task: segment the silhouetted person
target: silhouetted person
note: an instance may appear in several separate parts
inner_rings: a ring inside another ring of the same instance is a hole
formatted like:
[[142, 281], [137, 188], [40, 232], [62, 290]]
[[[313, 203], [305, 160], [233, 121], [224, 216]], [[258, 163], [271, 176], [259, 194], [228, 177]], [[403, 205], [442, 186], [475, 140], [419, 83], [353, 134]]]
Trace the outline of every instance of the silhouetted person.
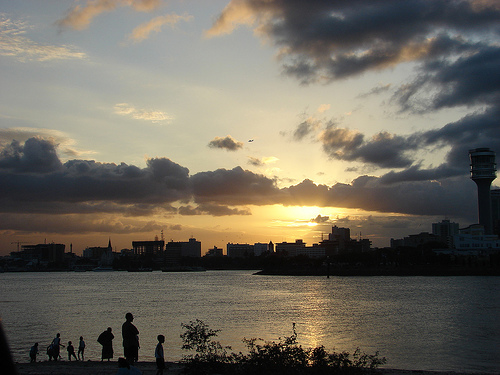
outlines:
[[36, 362], [36, 358], [38, 353], [38, 343], [36, 343], [31, 347], [30, 352], [30, 362], [32, 363]]
[[[84, 343], [84, 341], [82, 335], [79, 340], [78, 355], [78, 359], [84, 361], [85, 341]], [[81, 354], [81, 358], [80, 356]]]
[[73, 356], [77, 361], [77, 358], [75, 352], [74, 346], [73, 346], [71, 341], [69, 341], [67, 347], [68, 356], [68, 360], [71, 361], [71, 357]]
[[2, 375], [17, 375], [18, 373], [15, 366], [9, 347], [2, 325], [2, 321], [0, 317], [0, 365]]
[[132, 364], [138, 360], [139, 339], [138, 336], [139, 332], [137, 328], [132, 324], [133, 318], [134, 320], [132, 313], [127, 313], [125, 317], [126, 319], [122, 326], [122, 334], [124, 351], [124, 355], [129, 364], [133, 365]]
[[48, 360], [51, 361], [54, 356], [54, 351], [52, 343], [51, 344], [47, 346], [46, 352], [48, 356]]
[[165, 337], [162, 335], [157, 335], [158, 343], [156, 346], [155, 351], [155, 357], [157, 366], [157, 370], [156, 375], [163, 375], [163, 372], [165, 368], [164, 353], [163, 347], [162, 345], [165, 341]]
[[101, 360], [102, 362], [105, 358], [109, 361], [113, 357], [114, 351], [113, 353], [113, 348], [112, 341], [114, 338], [111, 327], [108, 327], [106, 331], [102, 332], [99, 336], [97, 341], [102, 345], [102, 356]]
[[133, 366], [131, 366], [125, 358], [119, 358], [118, 361], [118, 371], [116, 375], [141, 375], [142, 373], [139, 369]]
[[[57, 333], [56, 337], [53, 340], [51, 345], [52, 347], [52, 357], [53, 357], [55, 361], [57, 361], [60, 355], [60, 348], [65, 346], [62, 343], [61, 345], [60, 333]], [[49, 361], [50, 359], [50, 354], [49, 356]]]

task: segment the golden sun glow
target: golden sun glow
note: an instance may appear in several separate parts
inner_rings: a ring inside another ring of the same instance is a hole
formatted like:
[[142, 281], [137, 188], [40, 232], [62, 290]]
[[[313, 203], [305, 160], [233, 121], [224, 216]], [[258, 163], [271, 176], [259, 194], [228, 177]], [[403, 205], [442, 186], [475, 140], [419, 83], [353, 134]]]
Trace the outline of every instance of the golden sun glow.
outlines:
[[325, 208], [314, 206], [288, 206], [274, 205], [272, 206], [268, 206], [252, 207], [252, 211], [253, 215], [258, 215], [273, 223], [283, 227], [296, 227], [300, 226], [305, 227], [313, 227], [317, 225], [317, 223], [313, 221], [318, 215], [323, 216], [328, 216], [328, 214], [324, 214], [324, 212], [329, 212], [335, 210], [331, 208]]

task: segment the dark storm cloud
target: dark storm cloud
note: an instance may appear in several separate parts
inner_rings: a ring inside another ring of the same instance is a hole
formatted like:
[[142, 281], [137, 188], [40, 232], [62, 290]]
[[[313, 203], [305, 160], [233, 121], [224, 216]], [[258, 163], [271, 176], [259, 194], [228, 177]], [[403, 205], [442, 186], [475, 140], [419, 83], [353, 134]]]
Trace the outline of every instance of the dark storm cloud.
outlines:
[[236, 167], [231, 170], [223, 169], [218, 169], [215, 171], [197, 173], [191, 177], [191, 182], [193, 194], [195, 201], [199, 203], [205, 203], [209, 202], [232, 205], [251, 204], [272, 204], [275, 195], [279, 194], [279, 189], [277, 188], [275, 180], [269, 178], [243, 169], [240, 167]]
[[179, 214], [184, 215], [203, 215], [203, 214], [215, 216], [243, 215], [251, 215], [251, 213], [248, 209], [244, 209], [232, 208], [222, 205], [212, 204], [201, 204], [196, 207], [192, 207], [191, 205], [179, 207]]
[[175, 202], [187, 202], [194, 199], [199, 205], [195, 210], [189, 211], [189, 206], [184, 206], [179, 209], [180, 214], [239, 215], [250, 215], [249, 210], [244, 208], [229, 208], [227, 204], [241, 205], [253, 202], [269, 201], [271, 196], [278, 191], [273, 180], [238, 167], [231, 170], [220, 169], [212, 172], [204, 172], [189, 176], [189, 170], [166, 158], [148, 159], [146, 169], [126, 164], [101, 163], [91, 160], [70, 160], [63, 164], [58, 159], [55, 145], [43, 139], [31, 138], [24, 145], [14, 142], [0, 151], [0, 211], [6, 212], [55, 213], [62, 214], [99, 212], [135, 216], [151, 214], [160, 210], [172, 213], [177, 211], [171, 204]]
[[420, 145], [421, 147], [438, 149], [447, 146], [449, 150], [443, 163], [433, 168], [425, 169], [421, 169], [418, 163], [405, 170], [397, 172], [391, 172], [382, 177], [382, 182], [391, 183], [405, 181], [415, 181], [429, 179], [437, 180], [454, 176], [467, 176], [469, 169], [469, 163], [468, 150], [479, 147], [487, 147], [495, 151], [500, 150], [500, 107], [493, 106], [488, 109], [467, 115], [458, 121], [447, 124], [441, 128], [416, 134], [412, 136], [414, 142]]
[[231, 151], [237, 151], [237, 150], [242, 148], [243, 147], [243, 143], [234, 139], [229, 135], [223, 138], [219, 137], [216, 137], [207, 145], [211, 148], [226, 149], [224, 150]]
[[[477, 43], [469, 49], [468, 53], [450, 61], [445, 59], [430, 61], [421, 67], [421, 74], [412, 82], [401, 87], [394, 96], [403, 110], [425, 111], [438, 109], [446, 107], [483, 105], [498, 106], [500, 102], [500, 75], [497, 70], [500, 65], [500, 47]], [[430, 97], [426, 94], [430, 89], [434, 94]]]
[[330, 187], [323, 185], [317, 185], [308, 179], [296, 185], [281, 190], [287, 196], [283, 200], [284, 204], [291, 204], [354, 208], [361, 208], [368, 211], [402, 213], [417, 215], [453, 215], [474, 220], [475, 210], [475, 184], [466, 177], [451, 178], [443, 181], [424, 181], [408, 182], [388, 185], [380, 178], [369, 176], [360, 176], [349, 184], [338, 183]]
[[[189, 188], [189, 170], [166, 158], [150, 159], [146, 168], [141, 168], [125, 164], [102, 163], [85, 160], [72, 160], [62, 164], [58, 159], [54, 145], [42, 139], [31, 138], [22, 146], [14, 142], [0, 153], [0, 200], [4, 202], [1, 209], [13, 206], [12, 202], [19, 202], [22, 208], [24, 202], [38, 202], [40, 208], [51, 203], [62, 206], [66, 204], [81, 204], [76, 210], [84, 210], [89, 207], [87, 202], [111, 202], [122, 205], [128, 210], [140, 210], [149, 204], [166, 204], [167, 208], [169, 203], [190, 197]], [[134, 205], [138, 207], [133, 209], [126, 205]]]
[[330, 127], [325, 130], [320, 136], [320, 141], [322, 142], [324, 150], [329, 157], [341, 160], [354, 161], [359, 161], [374, 164], [383, 168], [395, 168], [408, 167], [413, 163], [412, 159], [406, 156], [405, 153], [416, 150], [419, 145], [414, 141], [412, 137], [405, 137], [393, 135], [386, 132], [381, 132], [375, 135], [369, 141], [364, 141], [364, 134], [344, 128]]
[[409, 61], [420, 61], [441, 56], [445, 57], [469, 42], [467, 38], [497, 32], [500, 15], [498, 4], [482, 2], [480, 7], [478, 2], [450, 0], [413, 0], [407, 1], [393, 0], [375, 1], [369, 0], [313, 1], [255, 0], [232, 1], [221, 14], [210, 31], [212, 35], [229, 32], [235, 23], [241, 22], [243, 12], [253, 12], [245, 20], [252, 20], [259, 32], [267, 34], [280, 49], [285, 73], [296, 77], [304, 82], [336, 79], [359, 74], [369, 70], [385, 68]]
[[56, 153], [55, 146], [51, 141], [37, 138], [30, 138], [22, 145], [18, 142], [14, 140], [10, 145], [4, 148], [0, 154], [0, 169], [12, 170], [17, 171], [43, 173], [56, 171], [61, 169], [62, 165]]
[[464, 168], [453, 167], [443, 164], [435, 168], [425, 169], [421, 169], [420, 166], [416, 165], [399, 172], [392, 171], [387, 173], [380, 178], [380, 183], [391, 184], [401, 182], [415, 181], [436, 180], [450, 177], [461, 176], [465, 175]]
[[[27, 215], [43, 223], [47, 214], [51, 217], [61, 216], [68, 219], [68, 223], [61, 222], [61, 229], [71, 231], [76, 216], [87, 218], [82, 223], [82, 230], [103, 226], [115, 232], [130, 230], [137, 231], [148, 225], [157, 229], [157, 224], [146, 222], [131, 226], [124, 221], [128, 217], [146, 217], [153, 214], [210, 215], [251, 215], [248, 205], [307, 205], [311, 206], [356, 208], [371, 211], [421, 215], [450, 215], [469, 218], [475, 216], [475, 184], [466, 177], [453, 177], [437, 180], [441, 175], [453, 176], [457, 172], [408, 169], [406, 173], [412, 176], [390, 173], [382, 177], [362, 176], [347, 184], [338, 183], [332, 186], [318, 185], [309, 180], [284, 188], [278, 188], [276, 180], [238, 167], [197, 173], [190, 177], [188, 169], [166, 158], [150, 159], [145, 168], [124, 164], [101, 163], [85, 160], [72, 160], [48, 170], [46, 161], [55, 151], [54, 146], [42, 148], [48, 144], [40, 139], [33, 138], [30, 142], [34, 150], [45, 150], [46, 155], [35, 158], [43, 168], [37, 171], [33, 163], [29, 169], [21, 163], [15, 162], [10, 148], [0, 154], [0, 210], [9, 217]], [[11, 225], [4, 225], [3, 229], [19, 230], [23, 220], [13, 220]], [[25, 147], [19, 145], [17, 159], [23, 159]], [[27, 226], [34, 219], [25, 220]], [[114, 215], [120, 220], [109, 220]], [[188, 202], [196, 202], [195, 207]], [[442, 170], [447, 169], [443, 162]]]

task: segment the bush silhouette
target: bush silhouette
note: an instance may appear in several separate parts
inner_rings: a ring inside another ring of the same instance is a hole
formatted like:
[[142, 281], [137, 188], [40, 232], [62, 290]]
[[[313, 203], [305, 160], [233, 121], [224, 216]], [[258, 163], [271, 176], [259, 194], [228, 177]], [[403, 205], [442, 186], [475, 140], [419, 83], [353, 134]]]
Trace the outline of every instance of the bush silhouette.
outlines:
[[212, 330], [202, 321], [198, 319], [189, 323], [181, 325], [186, 331], [180, 336], [184, 343], [182, 349], [196, 352], [183, 357], [184, 371], [188, 374], [237, 374], [245, 375], [253, 374], [266, 375], [270, 374], [277, 375], [281, 374], [292, 375], [321, 375], [326, 374], [337, 375], [356, 375], [375, 371], [377, 367], [386, 363], [386, 357], [380, 357], [378, 352], [372, 355], [362, 353], [358, 347], [352, 355], [348, 352], [328, 352], [324, 346], [304, 349], [298, 342], [294, 322], [292, 336], [281, 338], [276, 342], [253, 338], [243, 340], [248, 350], [248, 354], [228, 352], [232, 347], [222, 345], [219, 341], [212, 341], [221, 330]]

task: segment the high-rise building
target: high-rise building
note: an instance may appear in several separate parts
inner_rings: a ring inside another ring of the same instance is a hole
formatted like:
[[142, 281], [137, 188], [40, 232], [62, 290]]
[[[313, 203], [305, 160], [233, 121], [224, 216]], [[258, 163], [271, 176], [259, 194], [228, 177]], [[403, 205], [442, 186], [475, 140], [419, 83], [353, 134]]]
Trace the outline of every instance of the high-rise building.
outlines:
[[447, 244], [448, 248], [453, 248], [453, 237], [459, 233], [459, 223], [449, 222], [451, 221], [446, 219], [438, 223], [432, 223], [432, 234], [438, 236], [440, 242]]
[[475, 149], [469, 150], [470, 163], [471, 179], [477, 184], [478, 198], [478, 214], [479, 224], [483, 225], [485, 229], [485, 234], [493, 234], [493, 228], [490, 191], [492, 182], [496, 177], [496, 172], [495, 153], [488, 148], [477, 148]]

